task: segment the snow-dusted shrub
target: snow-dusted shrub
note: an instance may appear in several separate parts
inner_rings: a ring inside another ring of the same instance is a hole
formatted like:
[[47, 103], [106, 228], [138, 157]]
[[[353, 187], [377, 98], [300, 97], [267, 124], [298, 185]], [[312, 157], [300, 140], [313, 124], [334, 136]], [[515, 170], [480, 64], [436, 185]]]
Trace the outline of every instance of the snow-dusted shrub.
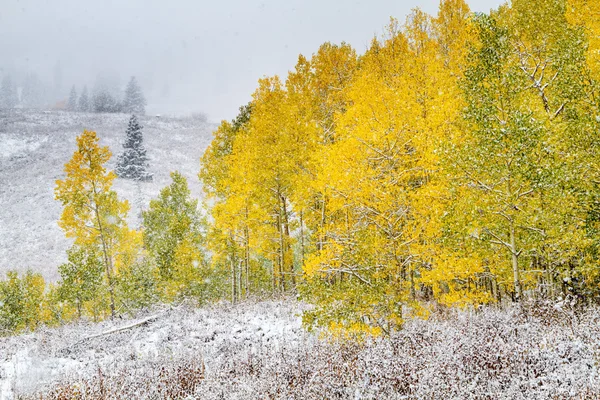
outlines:
[[[60, 393], [70, 393], [71, 397], [61, 398], [101, 399], [191, 398], [202, 399], [591, 399], [600, 398], [600, 379], [598, 368], [600, 357], [600, 310], [588, 308], [573, 319], [566, 313], [556, 312], [552, 324], [547, 324], [543, 308], [485, 308], [470, 312], [451, 310], [445, 315], [437, 314], [428, 320], [408, 320], [403, 330], [388, 337], [372, 338], [361, 342], [323, 339], [300, 329], [297, 312], [306, 306], [292, 302], [275, 303], [270, 302], [175, 312], [135, 332], [107, 336], [101, 344], [90, 342], [73, 349], [72, 357], [101, 352], [108, 353], [90, 373], [64, 377], [31, 398], [58, 399]], [[124, 351], [133, 339], [141, 349], [153, 341], [160, 354], [154, 358], [143, 357], [142, 353]], [[72, 396], [73, 387], [86, 395]]]

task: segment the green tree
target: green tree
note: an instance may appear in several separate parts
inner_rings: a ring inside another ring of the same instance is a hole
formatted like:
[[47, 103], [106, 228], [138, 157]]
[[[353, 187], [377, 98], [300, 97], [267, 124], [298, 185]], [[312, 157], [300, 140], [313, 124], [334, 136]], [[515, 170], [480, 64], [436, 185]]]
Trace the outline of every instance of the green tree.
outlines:
[[143, 259], [120, 271], [116, 284], [117, 297], [118, 297], [120, 306], [130, 313], [134, 313], [136, 310], [146, 308], [158, 301], [157, 285], [154, 268], [149, 259]]
[[9, 333], [17, 333], [25, 329], [35, 329], [42, 320], [42, 311], [44, 299], [45, 287], [45, 283], [43, 277], [39, 274], [27, 271], [20, 279], [16, 271], [11, 271], [7, 273], [7, 279], [0, 282], [0, 332]]
[[0, 85], [0, 108], [11, 109], [15, 107], [18, 103], [18, 95], [16, 86], [10, 75], [5, 75]]
[[578, 41], [563, 44], [561, 36], [577, 37], [567, 29], [559, 2], [548, 1], [545, 7], [535, 10], [523, 2], [515, 1], [512, 9], [504, 8], [490, 16], [480, 15], [474, 20], [479, 42], [470, 51], [463, 87], [466, 101], [464, 139], [459, 146], [450, 149], [447, 162], [454, 167], [455, 197], [448, 220], [453, 220], [450, 230], [455, 235], [462, 235], [460, 243], [479, 242], [465, 247], [470, 252], [479, 250], [486, 267], [516, 299], [521, 298], [524, 290], [543, 278], [550, 286], [553, 281], [551, 264], [568, 263], [573, 251], [583, 245], [578, 213], [576, 188], [572, 183], [574, 165], [569, 160], [569, 149], [561, 144], [566, 124], [562, 114], [570, 107], [573, 86], [569, 83], [582, 60], [575, 49]]
[[77, 92], [75, 86], [73, 86], [70, 92], [70, 93], [67, 104], [67, 110], [70, 111], [77, 111], [78, 107], [77, 106]]
[[171, 172], [172, 184], [162, 189], [157, 199], [151, 201], [148, 210], [143, 212], [143, 238], [145, 247], [156, 263], [159, 277], [164, 285], [162, 292], [168, 300], [184, 294], [193, 282], [201, 278], [200, 267], [204, 260], [201, 250], [202, 239], [201, 226], [201, 221], [197, 206], [198, 201], [191, 198], [186, 178], [178, 172]]
[[134, 113], [140, 115], [144, 115], [145, 111], [146, 101], [141, 89], [135, 77], [132, 76], [126, 88], [123, 103], [123, 112], [130, 113]]
[[93, 246], [74, 246], [68, 252], [68, 262], [59, 266], [59, 271], [61, 278], [58, 289], [59, 299], [67, 302], [77, 309], [78, 317], [82, 318], [82, 310], [86, 302], [93, 300], [98, 297], [103, 281], [103, 269], [101, 252]]
[[132, 115], [130, 119], [126, 133], [126, 139], [123, 144], [124, 152], [119, 155], [115, 171], [120, 178], [130, 179], [136, 181], [147, 181], [152, 180], [152, 174], [147, 171], [149, 165], [146, 154], [146, 150], [143, 145], [143, 138], [142, 127], [139, 123], [136, 116]]

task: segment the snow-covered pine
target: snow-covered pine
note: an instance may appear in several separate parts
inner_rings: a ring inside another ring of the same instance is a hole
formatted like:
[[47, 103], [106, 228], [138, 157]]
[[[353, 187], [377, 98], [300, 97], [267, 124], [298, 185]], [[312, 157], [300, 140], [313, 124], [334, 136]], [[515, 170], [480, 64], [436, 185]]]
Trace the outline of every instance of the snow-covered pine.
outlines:
[[68, 97], [67, 107], [68, 111], [77, 111], [78, 107], [77, 106], [77, 92], [75, 86], [73, 86], [70, 92], [69, 99]]
[[6, 75], [3, 79], [0, 88], [0, 108], [11, 109], [15, 107], [18, 103], [18, 96], [16, 88], [14, 83], [10, 75]]
[[21, 96], [21, 103], [24, 108], [40, 108], [44, 105], [45, 101], [45, 90], [44, 85], [36, 74], [30, 72], [24, 79], [22, 91]]
[[90, 110], [90, 103], [89, 99], [87, 86], [84, 86], [84, 87], [81, 94], [79, 98], [78, 106], [78, 110], [82, 112], [89, 112]]
[[141, 90], [141, 88], [137, 82], [136, 78], [132, 76], [126, 88], [125, 92], [125, 96], [123, 102], [123, 111], [128, 113], [132, 113], [140, 115], [144, 115], [145, 113], [146, 100]]
[[99, 113], [116, 113], [121, 111], [121, 104], [111, 94], [106, 88], [100, 86], [95, 92], [92, 98], [92, 107], [94, 112]]
[[146, 151], [143, 145], [143, 138], [142, 127], [139, 123], [134, 113], [130, 119], [126, 134], [126, 139], [123, 145], [124, 149], [123, 153], [119, 155], [115, 171], [120, 178], [130, 179], [137, 181], [147, 181], [152, 180], [152, 174], [146, 170], [149, 165]]

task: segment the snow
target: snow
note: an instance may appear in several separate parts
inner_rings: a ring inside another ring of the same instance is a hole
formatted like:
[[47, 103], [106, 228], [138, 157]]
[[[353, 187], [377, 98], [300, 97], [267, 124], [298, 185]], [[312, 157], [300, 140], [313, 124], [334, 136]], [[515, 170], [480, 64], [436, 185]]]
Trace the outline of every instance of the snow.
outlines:
[[[115, 167], [117, 156], [121, 153], [130, 114], [109, 114], [77, 113], [54, 111], [48, 112], [25, 110], [0, 110], [0, 205], [0, 276], [4, 277], [5, 271], [15, 269], [21, 272], [29, 268], [42, 273], [46, 279], [57, 280], [57, 267], [66, 260], [66, 251], [70, 246], [70, 242], [56, 224], [62, 210], [60, 203], [54, 200], [55, 181], [63, 177], [64, 164], [70, 159], [76, 146], [75, 138], [85, 129], [94, 130], [99, 134], [101, 144], [110, 146], [113, 156], [107, 165], [111, 169]], [[114, 187], [120, 197], [128, 200], [132, 209], [129, 215], [130, 224], [134, 227], [139, 227], [139, 207], [148, 204], [150, 199], [158, 195], [159, 190], [171, 183], [169, 173], [177, 169], [187, 178], [192, 195], [199, 199], [202, 195], [201, 186], [197, 176], [200, 158], [211, 139], [215, 126], [195, 118], [176, 118], [164, 116], [160, 119], [150, 116], [138, 117], [143, 127], [144, 141], [150, 165], [149, 171], [155, 175], [153, 181], [138, 184], [124, 179], [116, 179]]]
[[139, 326], [124, 331], [86, 340], [90, 336], [128, 324], [127, 320], [108, 321], [94, 325], [83, 323], [52, 329], [43, 329], [35, 333], [0, 339], [0, 400], [13, 399], [16, 394], [29, 393], [66, 378], [72, 380], [93, 375], [98, 367], [110, 369], [114, 367], [136, 369], [145, 368], [147, 361], [184, 360], [194, 354], [201, 354], [208, 366], [222, 358], [224, 349], [234, 345], [241, 345], [256, 352], [263, 342], [279, 346], [279, 342], [294, 343], [303, 335], [299, 313], [300, 308], [292, 307], [287, 302], [275, 302], [250, 303], [237, 307], [223, 305], [199, 309], [190, 309], [185, 306], [159, 311], [159, 317], [143, 326]]
[[31, 138], [25, 138], [14, 135], [5, 135], [0, 138], [0, 158], [16, 158], [25, 157], [28, 152], [32, 152], [38, 149], [43, 143], [47, 141], [47, 138], [43, 138], [37, 141]]
[[248, 302], [235, 306], [223, 304], [197, 309], [181, 306], [160, 311], [159, 317], [145, 325], [88, 340], [84, 338], [143, 319], [145, 314], [132, 321], [107, 321], [99, 324], [81, 323], [0, 340], [0, 400], [14, 399], [18, 395], [24, 398], [51, 398], [42, 395], [52, 389], [74, 387], [97, 389], [100, 377], [109, 398], [166, 398], [164, 390], [170, 390], [168, 384], [156, 385], [157, 380], [177, 371], [194, 371], [194, 366], [202, 365], [201, 376], [195, 385], [186, 389], [188, 398], [219, 399], [271, 398], [276, 399], [316, 399], [329, 398], [352, 399], [492, 398], [537, 399], [600, 398], [600, 309], [592, 308], [577, 314], [569, 312], [555, 313], [553, 307], [525, 309], [513, 308], [502, 310], [491, 307], [476, 312], [451, 310], [435, 314], [428, 320], [408, 320], [403, 330], [388, 337], [356, 342], [337, 340], [302, 330], [300, 314], [308, 306], [292, 300]]

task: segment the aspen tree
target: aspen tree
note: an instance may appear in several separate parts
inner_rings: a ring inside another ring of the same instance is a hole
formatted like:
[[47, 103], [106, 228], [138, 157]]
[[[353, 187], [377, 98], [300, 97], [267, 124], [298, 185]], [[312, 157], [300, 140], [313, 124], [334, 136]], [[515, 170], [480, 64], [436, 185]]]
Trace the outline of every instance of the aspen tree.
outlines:
[[108, 148], [99, 145], [99, 140], [95, 132], [85, 130], [77, 139], [77, 149], [70, 160], [65, 166], [66, 178], [56, 181], [55, 196], [64, 206], [58, 225], [65, 231], [67, 237], [75, 239], [75, 244], [81, 246], [97, 246], [101, 249], [105, 275], [110, 298], [110, 313], [113, 318], [116, 312], [116, 302], [114, 290], [114, 279], [117, 269], [115, 263], [119, 241], [133, 233], [127, 228], [125, 220], [129, 206], [128, 202], [119, 200], [116, 193], [112, 188], [112, 183], [116, 176], [112, 171], [107, 171], [104, 165], [112, 156]]

